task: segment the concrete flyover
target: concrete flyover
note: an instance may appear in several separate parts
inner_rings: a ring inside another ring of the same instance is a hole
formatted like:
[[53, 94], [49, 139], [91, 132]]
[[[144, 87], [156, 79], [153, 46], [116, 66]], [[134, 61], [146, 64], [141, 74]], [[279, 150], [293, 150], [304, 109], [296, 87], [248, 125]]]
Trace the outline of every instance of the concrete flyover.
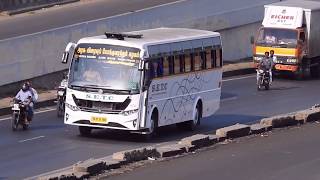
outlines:
[[170, 27], [182, 27], [204, 29], [221, 32], [222, 36], [225, 60], [234, 60], [249, 57], [251, 54], [251, 47], [249, 43], [249, 37], [254, 34], [263, 16], [263, 5], [276, 1], [274, 0], [244, 0], [240, 3], [233, 0], [218, 1], [206, 0], [181, 0], [176, 2], [126, 13], [96, 20], [66, 26], [26, 35], [0, 40], [0, 52], [1, 56], [0, 75], [8, 78], [1, 78], [0, 82], [0, 86], [26, 79], [32, 78], [59, 71], [67, 68], [67, 66], [60, 64], [59, 60], [64, 48], [68, 41], [76, 41], [81, 37], [101, 34], [106, 31], [127, 31], [165, 26]]

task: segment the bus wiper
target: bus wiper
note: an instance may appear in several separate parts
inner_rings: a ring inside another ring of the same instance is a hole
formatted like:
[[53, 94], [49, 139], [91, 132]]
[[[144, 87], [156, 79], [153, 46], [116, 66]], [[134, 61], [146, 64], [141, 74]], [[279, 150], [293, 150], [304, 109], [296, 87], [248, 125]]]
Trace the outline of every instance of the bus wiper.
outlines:
[[111, 86], [107, 86], [92, 84], [85, 84], [82, 86], [93, 88], [108, 88]]
[[130, 94], [130, 90], [122, 90], [110, 89], [111, 86], [105, 86], [90, 84], [85, 84], [84, 87], [95, 89], [101, 89], [105, 92], [116, 94], [124, 94], [123, 92], [126, 91], [124, 92], [128, 92], [128, 93], [124, 93], [127, 94], [129, 93]]
[[81, 90], [87, 91], [88, 92], [87, 88], [82, 86], [76, 85], [71, 85], [73, 84], [70, 85], [72, 89]]
[[132, 90], [124, 90], [110, 89], [111, 86], [104, 86], [92, 84], [86, 84], [82, 86], [86, 88], [98, 89], [102, 89], [104, 92], [116, 94], [131, 94], [132, 92]]
[[131, 90], [115, 90], [120, 94], [131, 94]]

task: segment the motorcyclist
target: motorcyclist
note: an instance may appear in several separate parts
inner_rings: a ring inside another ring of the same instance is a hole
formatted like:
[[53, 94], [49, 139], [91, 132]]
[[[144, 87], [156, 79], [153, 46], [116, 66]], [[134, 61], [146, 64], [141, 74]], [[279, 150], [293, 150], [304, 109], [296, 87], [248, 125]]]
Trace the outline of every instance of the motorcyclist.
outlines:
[[265, 54], [264, 58], [260, 61], [258, 65], [257, 78], [257, 82], [258, 84], [259, 76], [259, 70], [268, 71], [269, 73], [270, 81], [269, 79], [270, 86], [272, 82], [272, 69], [274, 65], [273, 59], [269, 56], [269, 52], [267, 52], [269, 51], [265, 52]]
[[274, 50], [271, 50], [270, 53], [270, 57], [273, 61], [275, 64], [277, 60], [277, 58], [274, 54]]
[[68, 74], [67, 73], [63, 73], [63, 79], [60, 83], [59, 88], [61, 87], [62, 88], [67, 88], [68, 78]]
[[21, 88], [20, 90], [15, 97], [14, 100], [19, 100], [24, 103], [24, 104], [26, 107], [27, 116], [25, 118], [25, 123], [28, 124], [29, 124], [28, 117], [32, 117], [33, 111], [32, 107], [30, 107], [30, 105], [33, 100], [33, 95], [30, 90], [30, 87], [28, 83], [24, 83]]
[[27, 81], [26, 83], [29, 91], [31, 92], [32, 96], [32, 101], [30, 103], [30, 114], [29, 118], [30, 117], [29, 121], [31, 121], [33, 117], [33, 114], [34, 106], [38, 99], [38, 95], [37, 91], [33, 88], [31, 82]]

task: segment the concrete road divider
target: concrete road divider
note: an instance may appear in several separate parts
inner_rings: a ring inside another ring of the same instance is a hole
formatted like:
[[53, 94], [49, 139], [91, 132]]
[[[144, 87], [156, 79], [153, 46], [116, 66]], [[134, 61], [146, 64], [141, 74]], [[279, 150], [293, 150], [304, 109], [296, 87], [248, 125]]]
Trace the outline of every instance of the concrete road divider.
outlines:
[[283, 114], [285, 115], [280, 115], [268, 118], [265, 118], [260, 121], [260, 124], [269, 125], [273, 127], [274, 128], [279, 128], [287, 126], [297, 125], [298, 123], [295, 118], [295, 114]]
[[210, 134], [209, 137], [209, 145], [213, 145], [217, 143], [225, 140], [225, 138], [215, 135]]
[[72, 170], [68, 170], [68, 171], [61, 172], [56, 174], [53, 174], [51, 175], [38, 178], [40, 180], [62, 180], [85, 179], [90, 177], [90, 175], [88, 173], [84, 172], [73, 172]]
[[145, 148], [140, 148], [136, 149], [123, 151], [112, 154], [114, 155], [112, 156], [114, 160], [119, 160], [125, 162], [133, 162], [147, 159], [149, 157], [153, 157], [157, 156], [157, 152], [155, 147], [143, 147]]
[[176, 156], [184, 153], [187, 152], [187, 148], [183, 145], [177, 144], [170, 144], [172, 145], [167, 145], [156, 148], [158, 155], [159, 158], [163, 158], [168, 157]]
[[250, 130], [251, 128], [250, 134], [259, 134], [272, 130], [272, 126], [270, 125], [257, 123], [257, 124], [250, 125]]
[[320, 120], [320, 108], [312, 108], [310, 109], [309, 109], [297, 112], [295, 115], [296, 120], [303, 121], [304, 123], [309, 122], [317, 121]]
[[73, 170], [74, 172], [78, 172], [89, 173], [89, 175], [95, 175], [101, 172], [106, 169], [105, 163], [103, 161], [95, 159], [90, 159], [76, 164], [73, 166]]
[[195, 148], [200, 148], [206, 146], [208, 146], [210, 143], [209, 139], [209, 135], [197, 134], [189, 137], [183, 138], [180, 142], [179, 140], [179, 144], [184, 145], [188, 147], [195, 146]]
[[99, 160], [103, 162], [104, 162], [105, 168], [105, 170], [109, 170], [116, 169], [120, 168], [123, 163], [122, 161], [114, 160], [112, 156], [108, 156], [98, 159]]
[[226, 127], [216, 130], [216, 135], [222, 137], [230, 138], [234, 138], [241, 137], [249, 135], [250, 131], [250, 126], [242, 124], [237, 124], [230, 126]]

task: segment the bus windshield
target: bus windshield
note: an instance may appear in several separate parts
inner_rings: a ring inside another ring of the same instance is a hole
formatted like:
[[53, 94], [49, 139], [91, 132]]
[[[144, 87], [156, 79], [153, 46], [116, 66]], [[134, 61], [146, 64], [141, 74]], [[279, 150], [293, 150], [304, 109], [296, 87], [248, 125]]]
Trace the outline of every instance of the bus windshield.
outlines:
[[98, 44], [80, 44], [76, 49], [70, 70], [70, 74], [69, 83], [70, 87], [76, 86], [81, 87], [86, 87], [104, 89], [123, 91], [128, 91], [134, 93], [139, 93], [141, 72], [138, 71], [138, 67], [140, 56], [140, 50], [136, 48], [117, 46], [106, 45]]
[[289, 47], [296, 47], [297, 43], [298, 33], [296, 30], [284, 29], [263, 28], [262, 28], [259, 33], [258, 39], [257, 40], [257, 44], [260, 45], [272, 46]]

